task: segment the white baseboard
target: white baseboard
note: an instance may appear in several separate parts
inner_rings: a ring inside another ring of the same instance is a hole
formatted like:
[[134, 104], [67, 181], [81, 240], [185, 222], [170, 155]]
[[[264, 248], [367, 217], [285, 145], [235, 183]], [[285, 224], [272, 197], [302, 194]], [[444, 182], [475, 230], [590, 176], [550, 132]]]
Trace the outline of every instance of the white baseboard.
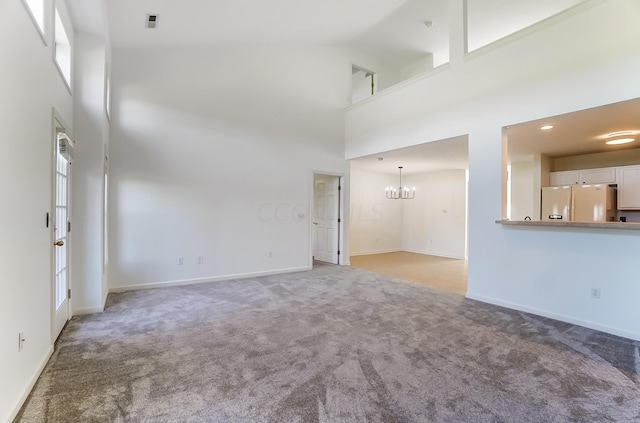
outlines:
[[461, 259], [463, 260], [467, 258], [463, 256], [461, 257], [452, 255], [442, 254], [435, 252], [422, 250], [404, 249], [393, 249], [391, 250], [381, 250], [361, 252], [350, 253], [350, 256], [358, 256], [367, 255], [380, 254], [400, 252], [406, 252], [434, 256], [448, 258], [457, 259]]
[[537, 315], [581, 326], [633, 340], [640, 341], [640, 333], [600, 324], [593, 322], [576, 318], [569, 316], [527, 306], [477, 294], [467, 292], [466, 297], [475, 300], [504, 307]]
[[45, 354], [45, 355], [28, 384], [26, 389], [21, 396], [18, 403], [9, 416], [8, 422], [12, 422], [15, 418], [24, 404], [27, 398], [33, 389], [37, 381], [49, 360], [54, 351], [54, 345], [51, 345], [49, 349]]
[[102, 302], [102, 306], [87, 307], [73, 310], [72, 312], [72, 316], [81, 315], [100, 313], [101, 313], [105, 310], [107, 298], [107, 295], [105, 295]]
[[397, 252], [401, 252], [403, 250], [397, 249], [390, 249], [386, 250], [376, 250], [372, 251], [356, 252], [352, 252], [348, 255], [353, 256], [369, 255], [376, 254], [380, 254]]
[[197, 284], [235, 279], [240, 279], [263, 276], [296, 272], [301, 271], [311, 270], [312, 266], [304, 266], [302, 267], [290, 268], [268, 271], [226, 275], [220, 276], [190, 279], [169, 281], [156, 282], [143, 284], [135, 284], [131, 285], [110, 287], [108, 292], [113, 293], [135, 290], [139, 290], [166, 287], [188, 285]]
[[437, 252], [422, 250], [405, 249], [401, 251], [419, 254], [427, 255], [446, 258], [459, 259], [463, 260], [467, 258], [463, 256], [461, 256], [442, 254]]
[[100, 313], [104, 311], [104, 306], [97, 306], [93, 307], [90, 307], [72, 310], [72, 316], [89, 314]]

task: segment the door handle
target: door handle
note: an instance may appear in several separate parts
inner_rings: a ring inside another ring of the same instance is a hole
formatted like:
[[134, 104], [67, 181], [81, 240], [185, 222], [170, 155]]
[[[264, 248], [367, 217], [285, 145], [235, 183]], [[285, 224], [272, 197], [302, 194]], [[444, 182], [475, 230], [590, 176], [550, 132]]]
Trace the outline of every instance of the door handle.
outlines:
[[313, 223], [312, 221], [313, 225], [318, 225], [318, 223], [314, 221]]
[[58, 246], [62, 246], [64, 245], [64, 241], [63, 240], [59, 240], [53, 243], [55, 244], [53, 245]]

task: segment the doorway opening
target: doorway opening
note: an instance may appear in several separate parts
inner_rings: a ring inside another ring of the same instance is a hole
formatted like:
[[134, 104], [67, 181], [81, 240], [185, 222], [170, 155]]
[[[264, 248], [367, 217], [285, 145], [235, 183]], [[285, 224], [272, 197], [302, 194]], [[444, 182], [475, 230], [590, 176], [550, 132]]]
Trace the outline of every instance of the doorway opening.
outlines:
[[311, 229], [312, 251], [312, 262], [317, 261], [334, 264], [345, 264], [341, 253], [343, 233], [343, 223], [342, 212], [343, 208], [342, 185], [342, 177], [338, 175], [313, 174], [313, 200]]
[[[468, 137], [464, 135], [380, 153], [351, 160], [350, 187], [350, 223], [349, 252], [351, 265], [381, 274], [463, 295], [467, 292], [468, 222], [467, 218], [468, 176]], [[402, 180], [404, 187], [415, 188], [415, 197], [409, 195], [407, 199], [388, 198], [386, 188], [401, 190], [397, 171], [403, 165]]]

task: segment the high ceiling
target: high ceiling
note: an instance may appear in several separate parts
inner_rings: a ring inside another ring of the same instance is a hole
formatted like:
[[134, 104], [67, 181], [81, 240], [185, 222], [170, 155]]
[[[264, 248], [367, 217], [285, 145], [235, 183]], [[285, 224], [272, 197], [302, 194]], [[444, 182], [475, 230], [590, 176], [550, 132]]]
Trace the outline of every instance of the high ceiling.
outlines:
[[[435, 66], [448, 61], [449, 16], [447, 0], [179, 0], [67, 0], [75, 28], [80, 31], [91, 33], [109, 33], [113, 48], [152, 48], [175, 47], [277, 44], [323, 45], [335, 44], [353, 48], [391, 66], [402, 66], [433, 53]], [[584, 1], [580, 0], [468, 0], [470, 46], [482, 45]], [[145, 18], [148, 13], [159, 15], [157, 29], [145, 28]]]
[[[449, 19], [448, 0], [180, 0], [67, 0], [76, 31], [100, 34], [108, 32], [113, 48], [163, 48], [170, 47], [263, 45], [267, 44], [342, 45], [363, 53], [391, 66], [400, 67], [433, 53], [434, 65], [446, 62], [448, 58]], [[640, 130], [640, 125], [635, 118], [638, 102], [575, 114], [553, 117], [554, 130], [543, 133], [538, 129], [544, 120], [513, 125], [508, 128], [510, 157], [512, 161], [525, 160], [538, 152], [555, 156], [602, 151], [604, 147], [598, 135], [633, 127]], [[560, 11], [579, 4], [584, 0], [468, 0], [469, 46], [477, 47]], [[443, 169], [467, 168], [467, 140], [456, 138], [371, 156], [354, 161], [354, 166], [389, 169], [383, 171], [396, 172], [399, 165], [404, 165], [406, 174]], [[145, 29], [145, 18], [148, 13], [159, 15], [157, 30]]]
[[447, 62], [449, 55], [449, 31], [448, 0], [408, 0], [402, 5], [360, 34], [348, 41], [348, 45], [356, 50], [367, 54], [393, 66], [402, 66], [424, 57], [428, 54], [433, 54], [434, 66]]
[[[113, 46], [119, 48], [164, 47], [179, 47], [203, 45], [232, 45], [278, 43], [321, 44], [342, 43], [366, 31], [407, 2], [406, 0], [213, 0], [109, 0], [107, 7]], [[148, 12], [159, 16], [157, 30], [145, 29], [145, 17]]]

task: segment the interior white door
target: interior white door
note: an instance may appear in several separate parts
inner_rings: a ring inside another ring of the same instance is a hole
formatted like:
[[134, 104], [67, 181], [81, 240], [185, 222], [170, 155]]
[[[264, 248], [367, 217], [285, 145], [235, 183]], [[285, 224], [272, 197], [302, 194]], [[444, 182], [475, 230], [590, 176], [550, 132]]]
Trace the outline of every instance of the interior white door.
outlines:
[[52, 338], [56, 340], [70, 316], [68, 291], [69, 287], [68, 265], [69, 261], [69, 241], [70, 219], [69, 213], [70, 205], [70, 143], [64, 133], [57, 132], [55, 143], [55, 152], [54, 197], [55, 201], [53, 213], [53, 232], [54, 236], [53, 251], [54, 264], [53, 273], [54, 294], [53, 299], [53, 319]]
[[338, 251], [339, 241], [339, 177], [334, 176], [314, 175], [314, 213], [312, 225], [313, 236], [313, 255], [315, 259], [326, 262], [338, 264], [339, 250]]

